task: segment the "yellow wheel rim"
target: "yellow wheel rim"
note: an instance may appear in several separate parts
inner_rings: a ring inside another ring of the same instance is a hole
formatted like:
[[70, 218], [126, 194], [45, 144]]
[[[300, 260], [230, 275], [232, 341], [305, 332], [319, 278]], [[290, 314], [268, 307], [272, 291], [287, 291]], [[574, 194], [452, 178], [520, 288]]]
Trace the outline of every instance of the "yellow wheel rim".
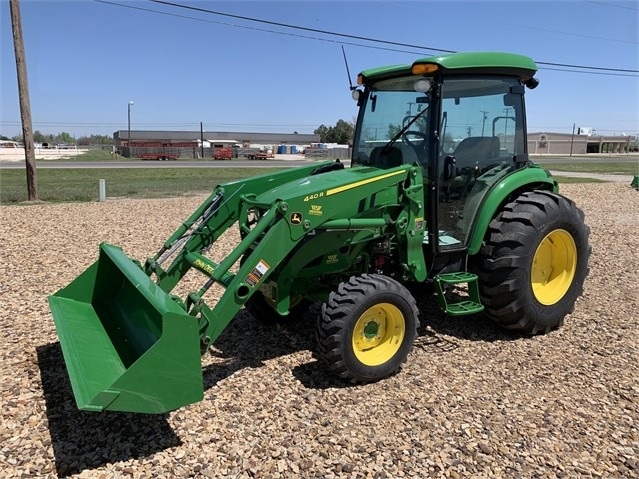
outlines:
[[388, 303], [380, 303], [365, 311], [358, 320], [353, 331], [352, 344], [354, 353], [357, 359], [366, 366], [376, 366], [386, 363], [397, 353], [401, 346], [405, 333], [405, 322], [403, 314], [396, 306]]
[[535, 253], [533, 260], [531, 276], [532, 287], [535, 298], [543, 305], [552, 305], [558, 302], [566, 293], [570, 287], [575, 276], [577, 261], [577, 249], [573, 238], [566, 230], [558, 229], [547, 235], [540, 243]]

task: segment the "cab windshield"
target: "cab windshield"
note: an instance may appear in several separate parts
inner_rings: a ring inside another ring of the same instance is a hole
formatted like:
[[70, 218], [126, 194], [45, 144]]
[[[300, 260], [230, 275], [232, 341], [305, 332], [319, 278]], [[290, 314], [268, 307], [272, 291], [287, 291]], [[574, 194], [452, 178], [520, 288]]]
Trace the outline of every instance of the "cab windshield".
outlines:
[[365, 103], [360, 107], [359, 130], [354, 142], [353, 165], [369, 165], [383, 169], [409, 164], [421, 165], [424, 179], [431, 187], [428, 191], [430, 203], [436, 204], [438, 251], [462, 249], [466, 246], [480, 207], [485, 196], [495, 184], [515, 170], [525, 166], [526, 155], [523, 87], [518, 78], [499, 75], [451, 75], [439, 77], [436, 89], [432, 80], [424, 77], [409, 76], [377, 82], [369, 88]]
[[425, 159], [428, 134], [429, 109], [430, 101], [429, 95], [430, 81], [422, 77], [411, 76], [378, 82], [370, 91], [366, 103], [361, 112], [359, 133], [355, 140], [352, 163], [362, 165], [374, 165], [380, 167], [391, 167], [403, 164], [422, 163]]

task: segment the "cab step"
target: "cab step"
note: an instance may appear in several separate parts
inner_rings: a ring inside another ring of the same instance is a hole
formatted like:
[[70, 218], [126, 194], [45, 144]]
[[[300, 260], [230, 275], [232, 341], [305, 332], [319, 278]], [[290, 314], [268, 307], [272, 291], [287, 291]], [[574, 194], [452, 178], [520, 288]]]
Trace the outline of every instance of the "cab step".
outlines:
[[[478, 313], [484, 310], [484, 307], [480, 301], [477, 275], [466, 272], [455, 272], [453, 273], [442, 273], [435, 276], [435, 281], [438, 298], [442, 308], [448, 315], [457, 316], [468, 315]], [[466, 300], [451, 302], [446, 296], [446, 290], [448, 286], [457, 285], [463, 285], [466, 284], [468, 299]]]

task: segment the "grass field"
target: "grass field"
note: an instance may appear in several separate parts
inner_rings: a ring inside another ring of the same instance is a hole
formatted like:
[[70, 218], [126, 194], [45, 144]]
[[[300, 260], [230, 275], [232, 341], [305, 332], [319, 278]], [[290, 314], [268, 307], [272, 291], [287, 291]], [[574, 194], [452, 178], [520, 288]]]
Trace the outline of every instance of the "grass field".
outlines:
[[[79, 201], [97, 201], [99, 197], [99, 180], [104, 179], [106, 183], [106, 192], [108, 197], [149, 198], [162, 198], [174, 196], [184, 196], [211, 192], [217, 184], [266, 173], [278, 170], [274, 168], [251, 169], [243, 168], [200, 168], [178, 169], [155, 168], [135, 169], [101, 169], [40, 169], [37, 173], [39, 199], [43, 201], [56, 202]], [[26, 175], [24, 170], [5, 170], [0, 171], [0, 204], [6, 204], [23, 202], [27, 200]]]
[[601, 174], [639, 175], [639, 163], [635, 162], [620, 162], [616, 161], [604, 162], [581, 162], [575, 161], [569, 162], [545, 161], [542, 159], [535, 159], [535, 162], [549, 169], [567, 172], [581, 172]]
[[607, 181], [595, 178], [573, 177], [557, 175], [553, 175], [553, 177], [558, 183], [563, 184], [591, 183], [604, 183]]

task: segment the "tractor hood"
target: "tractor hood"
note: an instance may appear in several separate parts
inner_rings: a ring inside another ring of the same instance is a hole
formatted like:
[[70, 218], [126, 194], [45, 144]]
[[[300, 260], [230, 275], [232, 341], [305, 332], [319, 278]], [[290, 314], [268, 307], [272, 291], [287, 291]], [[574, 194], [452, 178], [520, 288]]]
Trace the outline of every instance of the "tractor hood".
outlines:
[[258, 196], [257, 202], [270, 204], [278, 200], [295, 203], [299, 202], [320, 201], [326, 201], [331, 197], [337, 198], [341, 201], [351, 201], [355, 198], [359, 199], [372, 191], [383, 188], [396, 183], [406, 176], [407, 172], [410, 168], [409, 164], [391, 169], [383, 169], [368, 167], [360, 167], [346, 168], [315, 175], [310, 175], [281, 185]]

